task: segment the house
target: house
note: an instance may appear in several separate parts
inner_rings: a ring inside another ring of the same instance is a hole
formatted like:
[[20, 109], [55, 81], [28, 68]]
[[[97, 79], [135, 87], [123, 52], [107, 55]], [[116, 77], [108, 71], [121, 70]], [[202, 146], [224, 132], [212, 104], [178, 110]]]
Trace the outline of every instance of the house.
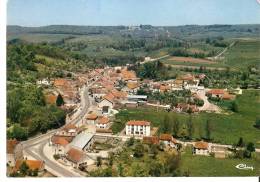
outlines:
[[144, 136], [143, 139], [143, 143], [148, 144], [153, 144], [158, 145], [159, 143], [159, 138], [156, 136]]
[[176, 139], [171, 136], [173, 135], [167, 134], [161, 134], [159, 140], [160, 138], [161, 143], [162, 142], [167, 146], [174, 147], [172, 148], [177, 148], [177, 140]]
[[77, 125], [72, 124], [66, 124], [62, 129], [62, 130], [57, 131], [55, 134], [55, 135], [60, 136], [73, 137], [77, 135], [79, 131], [79, 128], [75, 126]]
[[81, 133], [75, 137], [71, 143], [70, 142], [69, 146], [80, 150], [86, 151], [91, 147], [93, 143], [93, 139], [94, 135], [91, 133], [83, 132]]
[[150, 136], [150, 122], [146, 121], [139, 121], [131, 120], [126, 123], [126, 135], [137, 136]]
[[196, 142], [193, 147], [193, 154], [200, 155], [209, 155], [209, 144], [207, 142], [199, 141], [200, 142]]
[[80, 168], [78, 167], [86, 166], [87, 164], [88, 157], [87, 156], [83, 151], [73, 148], [71, 148], [71, 150], [70, 148], [66, 154], [66, 158], [69, 163], [75, 168]]
[[44, 78], [45, 79], [39, 80], [35, 83], [38, 85], [42, 85], [49, 86], [50, 85], [50, 81], [48, 79]]
[[57, 136], [55, 135], [51, 137], [51, 139], [50, 143], [53, 147], [55, 155], [56, 154], [65, 155], [66, 148], [70, 142], [71, 140], [67, 138], [69, 137]]
[[223, 100], [234, 100], [236, 97], [236, 95], [230, 94], [226, 92], [225, 94], [224, 92], [224, 95], [222, 97]]
[[45, 164], [44, 161], [40, 160], [17, 160], [15, 164], [14, 171], [15, 172], [19, 172], [20, 168], [20, 166], [21, 166], [23, 162], [25, 162], [30, 170], [34, 171], [37, 170], [38, 172], [38, 174], [42, 174], [43, 173], [45, 168]]
[[170, 90], [170, 87], [167, 85], [163, 84], [161, 85], [160, 85], [159, 89], [161, 93], [162, 93], [166, 92]]
[[130, 94], [136, 94], [139, 88], [139, 86], [138, 82], [134, 82], [130, 81], [132, 82], [128, 81], [130, 82], [127, 82], [126, 88], [125, 86], [122, 90]]
[[96, 123], [96, 121], [98, 117], [95, 113], [90, 113], [92, 114], [88, 114], [86, 117], [86, 120], [87, 124], [91, 125], [95, 125]]
[[65, 79], [55, 79], [53, 84], [54, 84], [55, 87], [62, 87], [67, 85], [68, 83], [69, 82]]
[[177, 80], [175, 80], [170, 84], [172, 85], [170, 85], [172, 90], [183, 90], [183, 80], [175, 79]]
[[99, 117], [98, 116], [96, 127], [99, 128], [107, 128], [109, 124], [109, 119], [107, 117], [103, 116]]
[[127, 98], [128, 101], [133, 102], [146, 102], [147, 100], [147, 96], [145, 95], [128, 95]]
[[114, 104], [114, 99], [115, 97], [110, 93], [111, 94], [106, 94], [101, 101], [101, 102], [98, 103], [98, 107], [102, 109], [102, 113], [107, 114], [109, 114], [113, 108]]
[[11, 139], [9, 140], [6, 141], [7, 161], [8, 165], [13, 166], [15, 166], [15, 162], [18, 160], [24, 159], [23, 158], [23, 148], [21, 143], [15, 139]]
[[137, 80], [136, 73], [133, 71], [128, 71], [127, 69], [123, 69], [122, 71], [121, 69], [121, 74], [123, 79], [125, 82], [132, 81], [136, 81]]
[[225, 93], [225, 90], [221, 89], [212, 89], [208, 91], [207, 94], [207, 95], [211, 95], [211, 97], [215, 97], [222, 98]]

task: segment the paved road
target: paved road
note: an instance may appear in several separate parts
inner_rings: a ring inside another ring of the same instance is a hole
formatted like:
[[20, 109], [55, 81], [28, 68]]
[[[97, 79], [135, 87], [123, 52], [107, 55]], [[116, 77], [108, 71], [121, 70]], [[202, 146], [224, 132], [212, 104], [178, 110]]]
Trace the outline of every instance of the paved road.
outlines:
[[[52, 169], [52, 171], [56, 171], [57, 175], [57, 176], [70, 177], [76, 177], [80, 176], [70, 171], [69, 169], [63, 168], [61, 166], [54, 162], [49, 159], [49, 158], [53, 156], [46, 156], [43, 152], [43, 147], [48, 143], [49, 139], [55, 132], [59, 130], [60, 129], [56, 129], [56, 130], [49, 131], [48, 133], [38, 136], [23, 142], [24, 152], [28, 154], [34, 158], [40, 160], [44, 160], [46, 168]], [[88, 87], [84, 86], [82, 89], [81, 94], [81, 107], [80, 105], [81, 110], [78, 114], [78, 112], [74, 113], [77, 114], [77, 115], [67, 122], [70, 123], [75, 124], [79, 122], [85, 115], [88, 111], [88, 109], [90, 106], [90, 104], [88, 92]], [[35, 151], [36, 150], [35, 154], [33, 151]]]

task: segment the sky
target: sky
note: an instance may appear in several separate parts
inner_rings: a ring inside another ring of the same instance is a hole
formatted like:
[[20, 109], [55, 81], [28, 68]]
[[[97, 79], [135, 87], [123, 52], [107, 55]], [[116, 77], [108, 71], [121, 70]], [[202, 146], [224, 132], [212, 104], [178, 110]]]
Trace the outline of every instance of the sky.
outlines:
[[157, 26], [171, 26], [193, 24], [203, 25], [216, 24], [260, 24], [260, 5], [259, 0], [9, 0], [7, 4], [7, 24], [10, 25], [33, 26], [58, 25], [134, 25], [147, 24]]

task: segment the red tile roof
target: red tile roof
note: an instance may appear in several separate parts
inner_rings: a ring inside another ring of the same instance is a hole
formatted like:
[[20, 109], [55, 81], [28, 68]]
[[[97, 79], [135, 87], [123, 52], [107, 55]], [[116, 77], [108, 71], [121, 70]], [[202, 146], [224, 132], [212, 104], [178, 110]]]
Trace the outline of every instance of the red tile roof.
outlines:
[[86, 118], [89, 120], [95, 120], [99, 117], [95, 114], [93, 112], [92, 114], [88, 114]]
[[150, 126], [150, 122], [146, 121], [141, 121], [131, 120], [129, 121], [128, 121], [126, 125], [132, 125], [145, 126]]
[[172, 137], [173, 139], [172, 135], [168, 134], [161, 134], [160, 136], [160, 140], [167, 141], [172, 141]]
[[37, 170], [41, 170], [44, 166], [44, 162], [40, 160], [22, 160], [17, 160], [15, 164], [14, 170], [17, 171], [18, 171], [20, 167], [23, 162], [24, 161], [26, 161], [24, 162], [28, 165], [29, 169], [34, 170], [39, 169]]
[[68, 144], [69, 144], [68, 139], [67, 141], [65, 137], [57, 136], [53, 136], [51, 139], [52, 143], [58, 145], [60, 145], [64, 147]]
[[194, 147], [198, 149], [204, 149], [204, 150], [208, 149], [208, 143], [207, 142], [199, 141], [200, 142], [196, 142]]
[[109, 119], [106, 117], [102, 116], [98, 118], [98, 124], [105, 124], [109, 123]]
[[67, 156], [66, 157], [68, 160], [73, 162], [76, 163], [80, 162], [84, 156], [85, 155], [83, 151], [73, 148], [72, 148], [67, 152]]
[[156, 136], [148, 136], [150, 137], [145, 136], [144, 138], [143, 136], [143, 142], [147, 144], [159, 144], [159, 138]]
[[211, 90], [206, 93], [217, 95], [219, 94], [223, 94], [226, 92], [222, 89], [211, 89]]
[[113, 103], [115, 97], [113, 97], [115, 96], [111, 93], [107, 94], [102, 98], [105, 99]]

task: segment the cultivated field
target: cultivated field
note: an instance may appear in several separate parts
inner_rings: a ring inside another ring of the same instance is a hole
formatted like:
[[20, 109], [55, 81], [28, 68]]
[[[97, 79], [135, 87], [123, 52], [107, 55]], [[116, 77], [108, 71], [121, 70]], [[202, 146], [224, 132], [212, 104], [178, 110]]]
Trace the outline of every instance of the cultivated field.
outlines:
[[224, 64], [238, 69], [241, 68], [245, 68], [248, 66], [257, 66], [259, 69], [260, 65], [260, 40], [256, 39], [255, 40], [249, 39], [242, 39], [244, 40], [240, 40], [231, 48], [224, 54], [225, 59], [224, 60]]

